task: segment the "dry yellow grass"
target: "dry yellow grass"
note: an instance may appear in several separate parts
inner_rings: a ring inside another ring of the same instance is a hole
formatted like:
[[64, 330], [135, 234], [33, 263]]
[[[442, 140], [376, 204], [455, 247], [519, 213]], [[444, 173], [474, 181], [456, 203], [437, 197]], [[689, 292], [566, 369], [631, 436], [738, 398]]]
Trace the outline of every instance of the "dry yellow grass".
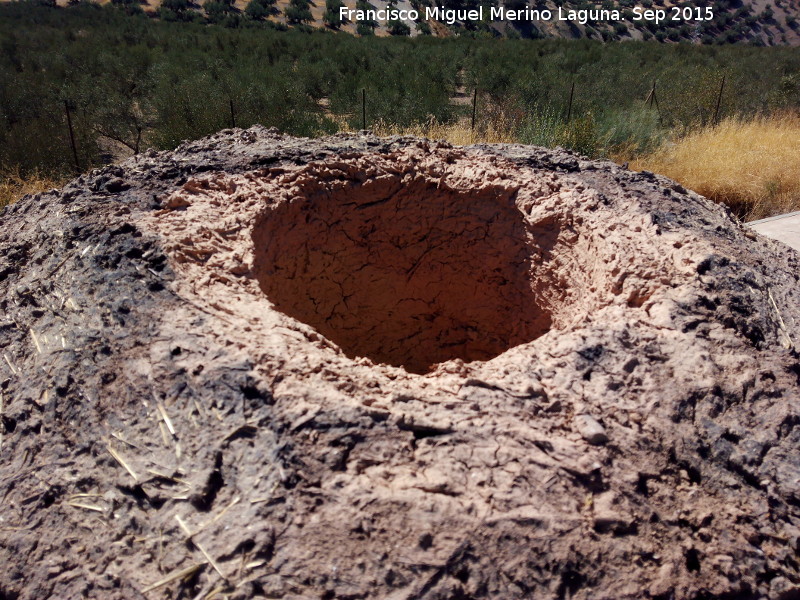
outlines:
[[667, 143], [651, 154], [636, 158], [616, 157], [623, 160], [630, 160], [631, 169], [646, 170], [665, 175], [709, 198], [727, 204], [739, 216], [745, 220], [756, 219], [800, 209], [800, 114], [795, 113], [746, 120], [728, 119], [717, 125], [696, 130], [674, 141]]
[[[743, 220], [751, 220], [800, 209], [800, 112], [748, 120], [728, 119], [717, 125], [695, 130], [664, 144], [654, 152], [643, 156], [614, 156], [618, 162], [629, 162], [632, 169], [651, 171], [665, 175], [714, 200], [729, 205]], [[450, 124], [440, 123], [432, 118], [424, 123], [403, 127], [382, 122], [372, 123], [371, 128], [378, 136], [411, 135], [444, 140], [456, 145], [467, 145], [477, 143], [517, 143], [514, 120], [500, 111], [471, 131], [469, 118]], [[61, 186], [66, 180], [34, 174], [22, 178], [18, 171], [0, 172], [0, 207], [13, 202], [26, 194], [36, 193]], [[339, 124], [342, 130], [349, 129], [343, 119]]]
[[17, 169], [4, 172], [0, 172], [0, 208], [12, 203], [27, 194], [34, 194], [62, 186], [66, 180], [45, 176], [35, 173], [22, 177]]
[[432, 118], [425, 122], [405, 127], [385, 123], [380, 121], [371, 125], [372, 131], [377, 135], [383, 137], [395, 135], [410, 135], [424, 137], [436, 140], [444, 140], [455, 145], [467, 145], [477, 143], [516, 143], [517, 140], [513, 134], [513, 129], [501, 120], [496, 119], [479, 127], [473, 132], [469, 120], [463, 120], [450, 124], [443, 124]]

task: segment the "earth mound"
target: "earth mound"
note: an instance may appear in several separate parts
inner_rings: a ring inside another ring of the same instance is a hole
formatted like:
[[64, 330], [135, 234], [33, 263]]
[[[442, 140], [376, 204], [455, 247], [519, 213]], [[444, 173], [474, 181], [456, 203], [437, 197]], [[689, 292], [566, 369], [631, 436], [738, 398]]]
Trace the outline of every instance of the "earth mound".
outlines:
[[566, 153], [516, 145], [456, 147], [419, 139], [346, 134], [319, 140], [298, 139], [255, 128], [226, 131], [167, 153], [150, 152], [9, 207], [0, 214], [0, 573], [0, 598], [407, 598], [666, 599], [800, 598], [800, 281], [800, 257], [790, 248], [748, 232], [720, 207], [666, 179]]

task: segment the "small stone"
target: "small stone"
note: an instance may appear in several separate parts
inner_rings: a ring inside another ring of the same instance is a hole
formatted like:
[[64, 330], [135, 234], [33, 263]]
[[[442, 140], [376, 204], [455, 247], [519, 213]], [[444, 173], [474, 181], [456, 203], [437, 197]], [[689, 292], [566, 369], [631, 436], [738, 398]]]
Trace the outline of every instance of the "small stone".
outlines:
[[172, 194], [168, 199], [166, 203], [166, 208], [174, 210], [191, 206], [191, 202], [183, 196], [179, 194]]
[[621, 533], [630, 531], [634, 523], [633, 517], [624, 510], [614, 492], [608, 491], [597, 495], [593, 497], [594, 525], [595, 531], [602, 533], [612, 532]]
[[574, 424], [577, 430], [585, 440], [591, 444], [596, 445], [604, 444], [608, 441], [608, 437], [604, 428], [598, 421], [589, 415], [581, 414], [574, 417]]
[[792, 583], [784, 577], [779, 576], [772, 579], [770, 583], [770, 589], [769, 596], [770, 600], [788, 600], [792, 598], [796, 598], [798, 593], [800, 595], [800, 586]]
[[130, 185], [120, 178], [115, 178], [106, 183], [105, 188], [108, 192], [113, 193], [117, 193], [125, 190], [130, 188]]
[[555, 400], [548, 406], [544, 408], [544, 411], [550, 413], [560, 412], [562, 409], [562, 404], [559, 400]]

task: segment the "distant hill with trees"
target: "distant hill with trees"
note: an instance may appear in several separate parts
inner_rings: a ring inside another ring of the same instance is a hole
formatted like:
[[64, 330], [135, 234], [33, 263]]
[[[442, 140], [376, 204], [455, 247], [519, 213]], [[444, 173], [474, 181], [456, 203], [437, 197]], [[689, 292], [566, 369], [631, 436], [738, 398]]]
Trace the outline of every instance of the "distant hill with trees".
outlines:
[[[667, 43], [687, 42], [701, 44], [749, 43], [759, 45], [800, 45], [800, 0], [601, 0], [597, 2], [586, 0], [391, 0], [387, 3], [379, 0], [200, 0], [98, 0], [100, 4], [111, 3], [124, 7], [128, 12], [139, 12], [168, 21], [205, 21], [230, 27], [239, 27], [250, 22], [269, 23], [277, 27], [305, 27], [328, 28], [359, 35], [431, 35], [437, 37], [460, 35], [483, 37], [594, 39], [605, 41], [652, 40]], [[420, 18], [416, 21], [388, 20], [356, 23], [339, 20], [337, 12], [340, 5], [355, 9], [385, 8], [392, 6], [420, 11]], [[450, 24], [424, 18], [426, 7], [459, 10], [475, 9], [482, 6], [484, 10], [484, 21], [462, 20]], [[545, 20], [491, 20], [487, 17], [492, 7], [550, 11], [552, 18]], [[593, 10], [617, 11], [621, 19], [558, 19], [559, 15], [568, 16], [570, 11], [589, 11]], [[664, 11], [666, 18], [659, 22], [637, 17], [636, 11]], [[35, 0], [42, 3], [63, 6], [86, 0]], [[683, 19], [690, 15], [701, 18]]]

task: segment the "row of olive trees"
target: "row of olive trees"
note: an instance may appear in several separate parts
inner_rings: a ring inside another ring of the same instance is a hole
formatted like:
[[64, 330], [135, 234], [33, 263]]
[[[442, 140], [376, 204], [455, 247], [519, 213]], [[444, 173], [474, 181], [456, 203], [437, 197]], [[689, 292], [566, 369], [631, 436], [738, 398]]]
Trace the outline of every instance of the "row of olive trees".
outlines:
[[[269, 18], [281, 15], [281, 11], [276, 7], [276, 0], [250, 0], [241, 14], [235, 7], [232, 0], [207, 0], [202, 6], [205, 16], [198, 10], [191, 0], [164, 0], [159, 9], [159, 16], [166, 21], [199, 22], [205, 21], [230, 27], [238, 27], [242, 25], [242, 20], [265, 23], [270, 23]], [[288, 25], [304, 25], [314, 21], [309, 0], [291, 0], [282, 12]], [[339, 9], [344, 6], [343, 0], [326, 0], [322, 19], [326, 26], [334, 30], [340, 29], [346, 22], [341, 18]], [[411, 31], [407, 25], [399, 21], [392, 21], [387, 24], [388, 32], [393, 35], [409, 35]], [[357, 24], [357, 32], [361, 35], [373, 35], [378, 23], [373, 20], [366, 20]], [[112, 0], [113, 4], [125, 7], [128, 12], [142, 11], [137, 0]], [[358, 9], [365, 10], [375, 8], [367, 0], [358, 0]]]
[[[86, 4], [63, 9], [18, 3], [0, 4], [0, 169], [17, 166], [24, 170], [66, 171], [96, 165], [112, 158], [108, 152], [135, 153], [149, 147], [168, 149], [186, 139], [195, 139], [227, 127], [272, 126], [296, 135], [317, 135], [336, 131], [346, 120], [352, 127], [361, 127], [361, 91], [367, 89], [369, 123], [381, 120], [402, 125], [426, 120], [431, 115], [446, 122], [456, 114], [449, 102], [459, 65], [457, 46], [436, 43], [416, 45], [407, 39], [356, 38], [314, 30], [279, 31], [258, 27], [232, 29], [191, 22], [177, 23], [131, 16], [115, 8]], [[78, 157], [73, 156], [70, 127]]]

